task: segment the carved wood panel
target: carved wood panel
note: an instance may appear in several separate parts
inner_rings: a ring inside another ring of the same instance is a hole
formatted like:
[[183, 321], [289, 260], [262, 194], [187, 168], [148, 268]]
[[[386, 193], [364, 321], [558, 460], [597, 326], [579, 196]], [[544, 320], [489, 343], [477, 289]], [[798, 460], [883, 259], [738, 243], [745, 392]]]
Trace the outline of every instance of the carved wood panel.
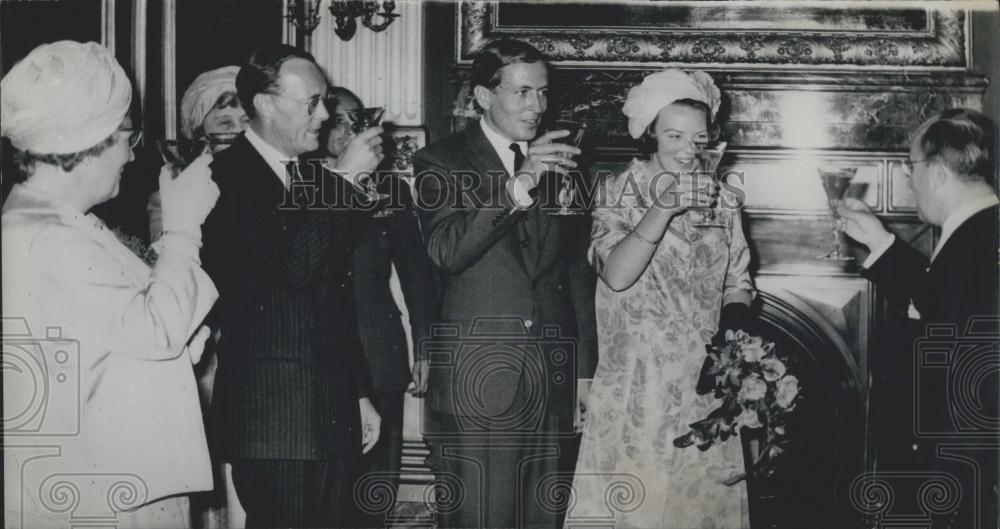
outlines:
[[653, 0], [648, 2], [612, 4], [498, 2], [462, 1], [458, 21], [459, 38], [458, 61], [466, 64], [487, 41], [508, 35], [532, 43], [558, 65], [621, 66], [694, 65], [708, 67], [729, 67], [743, 65], [766, 65], [770, 68], [830, 67], [856, 69], [960, 69], [970, 66], [967, 38], [970, 17], [964, 10], [923, 8], [911, 3], [902, 7], [846, 8], [839, 6], [797, 6], [793, 9], [775, 5], [706, 5], [702, 2]]

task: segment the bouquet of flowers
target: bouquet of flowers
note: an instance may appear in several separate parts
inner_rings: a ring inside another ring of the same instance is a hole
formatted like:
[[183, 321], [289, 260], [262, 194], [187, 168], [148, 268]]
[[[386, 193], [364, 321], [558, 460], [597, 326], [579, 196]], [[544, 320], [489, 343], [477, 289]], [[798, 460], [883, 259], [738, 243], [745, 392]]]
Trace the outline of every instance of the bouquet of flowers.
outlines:
[[[714, 444], [737, 434], [740, 427], [763, 433], [758, 459], [751, 465], [750, 474], [757, 476], [772, 476], [774, 469], [775, 458], [781, 454], [788, 442], [785, 427], [787, 416], [794, 409], [799, 396], [799, 383], [797, 377], [788, 372], [787, 364], [779, 355], [773, 343], [740, 331], [725, 332], [725, 343], [720, 346], [708, 346], [708, 357], [703, 367], [697, 389], [699, 394], [714, 393], [715, 397], [722, 399], [722, 404], [705, 418], [689, 425], [691, 430], [673, 440], [674, 445], [681, 448], [697, 445], [700, 450], [706, 450]], [[735, 484], [748, 476], [744, 473], [726, 483]]]
[[130, 234], [121, 229], [116, 227], [112, 231], [122, 244], [126, 246], [131, 251], [151, 267], [155, 265], [157, 255], [150, 245], [141, 238]]

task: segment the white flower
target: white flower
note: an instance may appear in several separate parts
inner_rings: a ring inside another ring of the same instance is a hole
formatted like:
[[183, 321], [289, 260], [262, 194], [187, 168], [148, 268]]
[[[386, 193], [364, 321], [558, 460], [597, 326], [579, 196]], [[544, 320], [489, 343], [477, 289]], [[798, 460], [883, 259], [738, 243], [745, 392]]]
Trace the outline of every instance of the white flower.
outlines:
[[756, 401], [764, 398], [767, 390], [767, 384], [755, 373], [743, 379], [738, 397], [742, 401]]
[[786, 367], [783, 362], [777, 358], [772, 357], [761, 360], [761, 369], [765, 380], [769, 382], [773, 382], [778, 380], [786, 374]]
[[765, 356], [766, 352], [762, 346], [762, 340], [758, 337], [752, 337], [747, 342], [742, 345], [741, 350], [744, 361], [749, 363], [758, 362]]
[[736, 419], [736, 423], [740, 426], [748, 428], [759, 428], [763, 425], [759, 422], [758, 412], [752, 409], [744, 408], [741, 414]]
[[799, 386], [798, 379], [793, 375], [789, 375], [778, 381], [777, 386], [776, 402], [781, 407], [785, 409], [789, 409], [799, 392]]

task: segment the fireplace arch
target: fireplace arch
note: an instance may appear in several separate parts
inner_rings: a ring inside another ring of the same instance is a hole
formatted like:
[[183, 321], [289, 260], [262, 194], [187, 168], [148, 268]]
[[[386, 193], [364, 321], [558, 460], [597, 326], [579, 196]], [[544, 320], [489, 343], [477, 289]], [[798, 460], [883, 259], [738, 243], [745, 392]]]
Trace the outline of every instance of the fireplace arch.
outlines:
[[802, 527], [855, 527], [860, 523], [859, 515], [850, 508], [849, 491], [852, 480], [865, 469], [865, 370], [860, 367], [851, 347], [828, 317], [788, 290], [776, 289], [771, 291], [761, 291], [758, 298], [760, 309], [756, 331], [767, 339], [772, 340], [789, 360], [789, 367], [799, 378], [803, 396], [788, 425], [791, 443], [779, 462], [773, 476], [749, 483], [753, 527], [795, 528]]

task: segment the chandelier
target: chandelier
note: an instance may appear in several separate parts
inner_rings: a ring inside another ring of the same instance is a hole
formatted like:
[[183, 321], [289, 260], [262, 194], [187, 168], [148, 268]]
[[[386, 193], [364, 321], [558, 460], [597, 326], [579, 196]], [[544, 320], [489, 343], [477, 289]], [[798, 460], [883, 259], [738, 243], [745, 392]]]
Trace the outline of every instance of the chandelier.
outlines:
[[[393, 12], [396, 6], [394, 0], [332, 0], [329, 9], [335, 20], [336, 25], [334, 32], [341, 40], [348, 41], [353, 37], [357, 29], [357, 18], [361, 18], [363, 25], [374, 32], [380, 32], [386, 29], [400, 15]], [[381, 21], [376, 23], [374, 17], [380, 17]]]
[[[396, 8], [396, 2], [392, 0], [331, 0], [329, 11], [333, 15], [335, 23], [334, 33], [342, 40], [348, 41], [355, 35], [358, 26], [357, 19], [360, 18], [363, 25], [374, 32], [380, 32], [384, 30], [400, 15], [394, 12]], [[318, 27], [321, 18], [320, 9], [321, 0], [289, 0], [286, 18], [290, 19], [302, 35], [308, 36]]]

